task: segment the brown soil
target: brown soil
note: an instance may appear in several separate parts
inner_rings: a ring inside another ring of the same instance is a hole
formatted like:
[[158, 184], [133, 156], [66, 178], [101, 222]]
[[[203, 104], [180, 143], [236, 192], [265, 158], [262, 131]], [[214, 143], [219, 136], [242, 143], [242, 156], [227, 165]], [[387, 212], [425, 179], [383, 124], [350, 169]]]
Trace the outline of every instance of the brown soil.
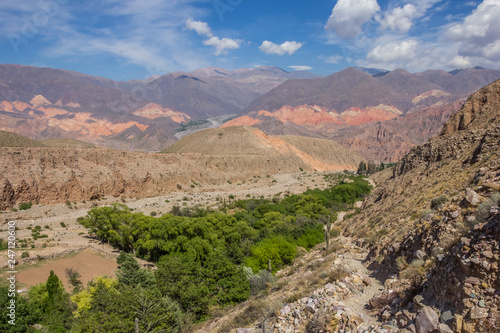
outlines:
[[72, 288], [66, 275], [65, 270], [68, 268], [72, 268], [78, 272], [81, 276], [81, 280], [84, 286], [96, 276], [104, 275], [114, 277], [115, 271], [118, 267], [115, 258], [106, 257], [97, 253], [97, 252], [89, 249], [85, 249], [75, 255], [71, 255], [67, 257], [41, 261], [36, 267], [25, 267], [16, 274], [17, 281], [28, 286], [33, 286], [46, 281], [52, 269], [62, 282], [66, 290], [70, 291]]

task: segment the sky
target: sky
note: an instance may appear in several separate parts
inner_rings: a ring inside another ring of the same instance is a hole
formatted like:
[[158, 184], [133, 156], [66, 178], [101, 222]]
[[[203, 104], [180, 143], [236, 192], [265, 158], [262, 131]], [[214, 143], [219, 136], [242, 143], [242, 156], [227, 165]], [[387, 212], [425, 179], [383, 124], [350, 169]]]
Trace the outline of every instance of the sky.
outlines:
[[1, 0], [0, 5], [0, 62], [65, 69], [117, 80], [143, 79], [147, 77], [177, 71], [190, 71], [205, 67], [220, 67], [228, 70], [261, 66], [277, 66], [287, 71], [306, 70], [321, 75], [328, 75], [351, 66], [373, 67], [390, 70], [402, 68], [414, 73], [436, 68], [447, 70], [478, 66], [499, 69], [500, 65], [500, 0], [467, 1], [447, 0], [340, 0], [336, 1], [316, 0], [129, 0]]

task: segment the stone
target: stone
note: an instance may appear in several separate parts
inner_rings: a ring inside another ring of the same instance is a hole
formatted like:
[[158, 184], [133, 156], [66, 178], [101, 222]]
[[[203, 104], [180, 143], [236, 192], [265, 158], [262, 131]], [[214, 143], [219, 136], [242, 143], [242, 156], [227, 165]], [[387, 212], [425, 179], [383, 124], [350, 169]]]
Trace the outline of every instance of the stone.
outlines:
[[500, 207], [498, 206], [492, 206], [490, 209], [490, 214], [499, 214], [500, 212]]
[[454, 331], [459, 332], [461, 332], [463, 327], [463, 316], [461, 315], [455, 314], [454, 317]]
[[286, 306], [282, 309], [281, 310], [280, 312], [282, 316], [285, 316], [289, 314], [291, 310], [289, 306], [288, 305]]
[[407, 328], [410, 332], [414, 333], [418, 332], [416, 330], [416, 328], [414, 324], [410, 324]]
[[470, 312], [470, 318], [473, 319], [480, 319], [487, 318], [488, 316], [488, 312], [486, 309], [478, 307], [473, 307]]
[[424, 298], [420, 295], [416, 295], [413, 299], [413, 301], [416, 305], [420, 307], [424, 307], [425, 305], [423, 304]]
[[323, 287], [328, 290], [328, 289], [330, 290], [334, 290], [335, 292], [336, 288], [335, 290], [335, 285], [330, 283], [327, 284]]
[[358, 285], [364, 284], [363, 283], [363, 279], [357, 275], [353, 274], [355, 275], [352, 275], [352, 279], [353, 283], [357, 284]]
[[486, 307], [485, 301], [484, 300], [480, 300], [478, 304], [478, 306], [482, 308]]
[[479, 285], [480, 283], [480, 279], [476, 277], [468, 277], [465, 279], [465, 283], [468, 283], [472, 285]]
[[415, 323], [417, 333], [430, 333], [437, 329], [439, 324], [439, 318], [437, 313], [429, 306], [424, 306], [419, 312], [416, 318]]
[[441, 247], [434, 247], [433, 249], [432, 247], [431, 253], [434, 257], [435, 256], [439, 254], [442, 254], [444, 251], [445, 250]]
[[242, 328], [237, 328], [236, 331], [238, 333], [249, 333], [251, 332], [250, 329]]
[[443, 312], [440, 318], [441, 320], [441, 322], [449, 324], [450, 323], [453, 321], [454, 317], [451, 311], [447, 311]]
[[438, 329], [439, 333], [453, 333], [453, 331], [448, 325], [444, 324], [440, 323], [442, 324], [439, 324]]
[[467, 322], [469, 323], [464, 323], [463, 326], [462, 332], [465, 333], [477, 333], [476, 326], [476, 324], [472, 322]]
[[487, 251], [482, 252], [482, 255], [485, 257], [489, 259], [493, 258], [494, 255], [493, 254], [491, 251], [487, 250]]
[[476, 217], [474, 216], [467, 216], [466, 219], [467, 222], [472, 223], [476, 221]]
[[314, 303], [315, 302], [309, 301], [306, 306], [305, 309], [307, 311], [312, 312], [310, 313], [315, 313], [316, 311], [316, 307]]
[[450, 216], [451, 216], [451, 218], [455, 219], [459, 217], [460, 215], [459, 211], [453, 211]]
[[383, 319], [381, 320], [388, 321], [390, 319], [391, 315], [390, 311], [386, 310], [382, 313], [381, 318]]
[[420, 250], [418, 250], [415, 252], [415, 256], [416, 258], [421, 260], [425, 258], [426, 257], [426, 253]]
[[465, 198], [470, 205], [477, 206], [480, 202], [480, 198], [478, 194], [474, 191], [470, 189], [467, 189]]

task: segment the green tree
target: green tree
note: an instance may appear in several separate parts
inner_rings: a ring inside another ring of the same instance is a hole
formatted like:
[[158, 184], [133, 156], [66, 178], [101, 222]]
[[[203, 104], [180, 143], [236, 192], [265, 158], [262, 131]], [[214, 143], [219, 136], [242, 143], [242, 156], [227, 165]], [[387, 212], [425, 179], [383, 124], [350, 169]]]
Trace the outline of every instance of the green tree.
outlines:
[[136, 258], [132, 255], [126, 254], [116, 274], [118, 279], [118, 282], [127, 286], [141, 286], [144, 288], [150, 288], [155, 286], [155, 279], [154, 274], [150, 271], [141, 267]]
[[[38, 322], [40, 313], [36, 307], [24, 296], [17, 294], [13, 298], [9, 297], [9, 289], [6, 287], [0, 287], [0, 319], [0, 332], [11, 333], [15, 333], [34, 332], [32, 326]], [[13, 319], [7, 316], [10, 314], [10, 309], [8, 308], [11, 304], [11, 299], [15, 299], [15, 325], [11, 325], [8, 321]]]
[[365, 162], [363, 161], [362, 160], [359, 164], [357, 172], [360, 175], [366, 174], [367, 168], [367, 166]]
[[165, 256], [160, 259], [156, 273], [156, 278], [159, 288], [163, 294], [171, 297], [179, 303], [185, 311], [191, 312], [199, 319], [206, 317], [210, 306], [215, 305], [224, 306], [230, 304], [237, 303], [247, 299], [250, 293], [248, 281], [241, 268], [239, 268], [220, 252], [214, 251], [202, 262], [198, 261], [187, 253], [181, 254], [174, 254]]

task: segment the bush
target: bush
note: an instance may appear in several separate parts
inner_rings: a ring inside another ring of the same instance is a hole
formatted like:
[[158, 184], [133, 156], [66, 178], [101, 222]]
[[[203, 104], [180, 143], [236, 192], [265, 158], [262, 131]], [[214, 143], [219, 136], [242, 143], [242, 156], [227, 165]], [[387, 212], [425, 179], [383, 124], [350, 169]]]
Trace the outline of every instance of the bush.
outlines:
[[152, 217], [157, 216], [157, 212], [156, 211], [152, 211], [150, 214], [150, 216], [154, 216]]
[[245, 272], [249, 281], [250, 287], [250, 291], [252, 295], [256, 295], [260, 292], [267, 289], [272, 282], [274, 282], [275, 278], [271, 273], [266, 270], [261, 270], [258, 274], [254, 274], [250, 267]]
[[276, 237], [269, 238], [257, 244], [251, 249], [252, 253], [251, 257], [247, 259], [247, 265], [252, 268], [255, 273], [263, 269], [267, 269], [269, 260], [271, 259], [272, 271], [275, 272], [287, 265], [292, 263], [296, 255], [296, 247], [282, 236], [274, 236]]
[[422, 280], [425, 274], [424, 261], [420, 259], [411, 262], [404, 270], [400, 272], [400, 278], [402, 279], [406, 279], [415, 284], [419, 284]]
[[480, 223], [484, 222], [490, 215], [490, 211], [491, 207], [500, 205], [500, 192], [494, 192], [496, 193], [492, 193], [490, 197], [483, 201], [478, 207], [476, 211], [476, 220], [479, 224]]
[[447, 202], [448, 200], [447, 196], [445, 195], [441, 195], [431, 200], [431, 209], [433, 210], [437, 210], [441, 208], [443, 204]]
[[19, 210], [26, 210], [31, 208], [32, 207], [32, 203], [30, 202], [24, 202], [19, 205]]
[[299, 246], [296, 249], [297, 253], [296, 251], [296, 258], [301, 257], [307, 254], [308, 252], [308, 250], [303, 247]]
[[64, 222], [60, 222], [61, 227], [66, 228], [66, 224]]

